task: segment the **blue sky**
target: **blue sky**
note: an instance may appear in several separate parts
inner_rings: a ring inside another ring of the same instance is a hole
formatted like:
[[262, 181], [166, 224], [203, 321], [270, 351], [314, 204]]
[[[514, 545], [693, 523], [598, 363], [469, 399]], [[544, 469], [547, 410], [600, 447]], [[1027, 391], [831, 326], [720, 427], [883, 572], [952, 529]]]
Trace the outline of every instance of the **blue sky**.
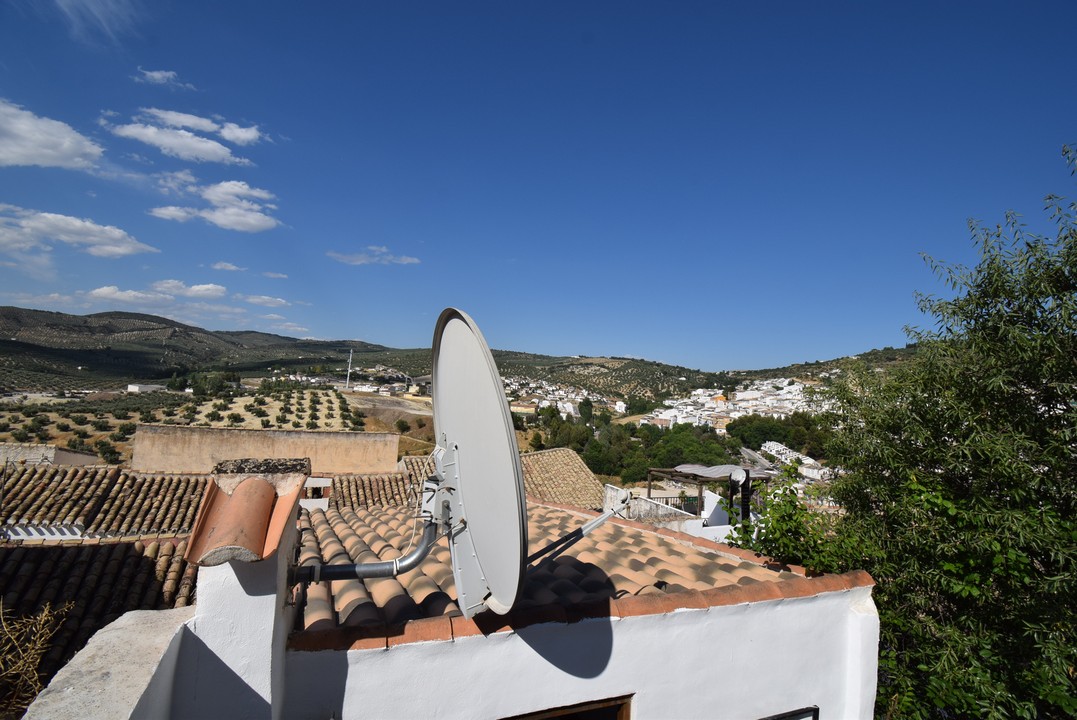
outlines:
[[234, 2], [28, 1], [0, 3], [0, 303], [75, 313], [121, 310], [154, 313], [211, 329], [254, 329], [300, 337], [359, 339], [396, 347], [428, 346], [437, 314], [451, 304], [472, 314], [493, 347], [541, 353], [634, 356], [708, 370], [769, 367], [905, 343], [904, 325], [921, 323], [913, 293], [941, 291], [918, 253], [971, 264], [976, 259], [966, 220], [996, 224], [1009, 208], [1022, 214], [1033, 229], [1050, 232], [1041, 210], [1046, 193], [1074, 194], [1060, 146], [1077, 141], [1075, 2], [1039, 3]]

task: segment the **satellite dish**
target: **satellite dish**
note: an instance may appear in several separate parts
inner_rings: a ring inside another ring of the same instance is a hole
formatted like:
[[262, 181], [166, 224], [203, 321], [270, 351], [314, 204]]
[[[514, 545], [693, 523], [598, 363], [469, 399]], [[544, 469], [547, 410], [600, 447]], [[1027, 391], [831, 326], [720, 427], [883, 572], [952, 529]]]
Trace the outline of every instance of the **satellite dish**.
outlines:
[[466, 618], [487, 608], [503, 615], [512, 608], [521, 590], [527, 546], [526, 507], [522, 467], [504, 389], [488, 345], [472, 319], [461, 311], [450, 307], [439, 316], [434, 333], [432, 383], [436, 447], [434, 456], [439, 488], [435, 496], [434, 517], [441, 515], [447, 526], [458, 605]]
[[747, 472], [742, 468], [738, 467], [731, 472], [729, 478], [734, 482], [741, 483], [747, 479]]
[[448, 537], [458, 604], [465, 618], [488, 609], [500, 614], [510, 612], [522, 589], [527, 547], [526, 506], [522, 467], [504, 389], [488, 345], [472, 319], [461, 311], [449, 307], [439, 317], [434, 332], [432, 386], [436, 447], [434, 452], [435, 476], [427, 479], [423, 503], [424, 529], [418, 545], [408, 555], [385, 561], [343, 565], [306, 565], [292, 569], [291, 577], [293, 584], [359, 578], [393, 577], [417, 568], [442, 534]]

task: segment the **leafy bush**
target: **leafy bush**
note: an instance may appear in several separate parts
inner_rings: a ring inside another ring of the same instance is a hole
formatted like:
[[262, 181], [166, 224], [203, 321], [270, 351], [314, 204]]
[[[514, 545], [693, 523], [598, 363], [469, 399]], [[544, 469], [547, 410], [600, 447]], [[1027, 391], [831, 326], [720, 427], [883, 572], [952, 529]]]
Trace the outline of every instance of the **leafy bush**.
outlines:
[[92, 451], [90, 447], [83, 438], [73, 437], [68, 439], [66, 446], [71, 450], [88, 452]]
[[106, 464], [117, 464], [121, 458], [120, 454], [110, 442], [104, 439], [99, 439], [94, 444], [94, 448], [98, 454]]

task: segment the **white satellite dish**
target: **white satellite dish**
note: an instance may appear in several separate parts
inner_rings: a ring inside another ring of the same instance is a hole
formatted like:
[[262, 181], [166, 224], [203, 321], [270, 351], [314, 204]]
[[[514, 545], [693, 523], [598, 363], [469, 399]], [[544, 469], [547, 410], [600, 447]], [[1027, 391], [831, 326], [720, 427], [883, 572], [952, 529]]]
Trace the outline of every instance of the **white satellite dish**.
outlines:
[[527, 565], [551, 561], [630, 504], [631, 494], [623, 491], [611, 509], [527, 557], [528, 546], [524, 478], [512, 422], [501, 379], [486, 341], [472, 319], [462, 311], [450, 307], [441, 313], [434, 332], [432, 380], [436, 445], [434, 453], [435, 475], [426, 481], [422, 511], [425, 521], [421, 540], [408, 555], [387, 561], [349, 565], [305, 565], [291, 569], [291, 582], [300, 584], [343, 579], [392, 577], [417, 569], [442, 534], [448, 536], [458, 605], [466, 619], [487, 609], [499, 614], [509, 613], [520, 594]]
[[487, 608], [503, 615], [512, 608], [521, 590], [527, 546], [526, 505], [522, 470], [515, 435], [501, 379], [486, 341], [472, 319], [461, 311], [450, 307], [439, 316], [434, 333], [432, 383], [436, 445], [434, 456], [439, 484], [431, 513], [445, 517], [446, 509], [453, 571], [460, 608], [466, 618]]

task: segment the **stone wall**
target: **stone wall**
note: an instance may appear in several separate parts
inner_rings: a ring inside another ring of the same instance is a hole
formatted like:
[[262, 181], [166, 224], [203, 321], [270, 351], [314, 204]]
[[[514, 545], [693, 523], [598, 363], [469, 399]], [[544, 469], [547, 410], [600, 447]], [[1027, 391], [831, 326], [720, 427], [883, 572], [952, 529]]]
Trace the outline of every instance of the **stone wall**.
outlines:
[[390, 473], [396, 471], [399, 435], [391, 433], [290, 431], [284, 430], [256, 430], [148, 425], [140, 425], [133, 439], [132, 470], [144, 472], [209, 473], [221, 461], [248, 458], [310, 458], [312, 474], [375, 473]]
[[16, 463], [23, 462], [30, 464], [52, 464], [56, 450], [55, 446], [44, 444], [18, 443], [0, 443], [0, 461]]

